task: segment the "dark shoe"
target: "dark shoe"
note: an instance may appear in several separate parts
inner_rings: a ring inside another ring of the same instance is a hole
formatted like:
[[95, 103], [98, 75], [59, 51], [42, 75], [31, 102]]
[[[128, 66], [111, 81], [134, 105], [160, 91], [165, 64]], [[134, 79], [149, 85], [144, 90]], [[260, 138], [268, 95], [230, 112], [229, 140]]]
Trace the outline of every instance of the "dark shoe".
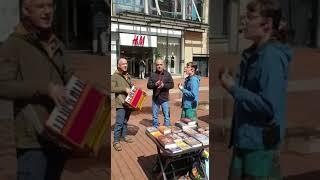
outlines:
[[122, 149], [121, 144], [119, 142], [115, 142], [114, 141], [113, 146], [116, 151], [121, 151]]
[[132, 138], [128, 137], [126, 137], [122, 139], [124, 141], [128, 143], [133, 143], [134, 142]]

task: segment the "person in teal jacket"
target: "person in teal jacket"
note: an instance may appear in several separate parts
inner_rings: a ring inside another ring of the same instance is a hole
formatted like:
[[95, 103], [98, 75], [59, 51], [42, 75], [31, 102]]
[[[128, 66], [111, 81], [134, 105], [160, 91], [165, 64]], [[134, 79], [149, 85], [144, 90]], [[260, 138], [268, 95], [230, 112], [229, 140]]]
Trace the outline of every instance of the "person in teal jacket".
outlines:
[[188, 118], [194, 121], [198, 120], [197, 119], [197, 108], [199, 100], [199, 94], [200, 76], [196, 75], [197, 67], [197, 65], [192, 62], [188, 62], [185, 68], [185, 72], [187, 76], [185, 79], [184, 86], [180, 83], [178, 86], [182, 93], [183, 93], [182, 102], [182, 109], [181, 118]]
[[268, 0], [253, 0], [247, 6], [247, 14], [244, 31], [244, 37], [249, 40], [253, 41], [252, 46], [242, 52], [240, 64], [234, 80], [231, 74], [225, 68], [221, 68], [219, 76], [222, 85], [232, 96], [234, 100], [234, 110], [232, 122], [230, 147], [233, 147], [233, 155], [230, 168], [229, 179], [233, 180], [244, 179], [257, 179], [261, 180], [268, 179], [281, 179], [279, 156], [279, 149], [285, 135], [286, 123], [286, 100], [289, 64], [292, 58], [292, 51], [285, 42], [286, 38], [285, 32], [281, 23], [281, 10], [279, 5], [276, 1]]

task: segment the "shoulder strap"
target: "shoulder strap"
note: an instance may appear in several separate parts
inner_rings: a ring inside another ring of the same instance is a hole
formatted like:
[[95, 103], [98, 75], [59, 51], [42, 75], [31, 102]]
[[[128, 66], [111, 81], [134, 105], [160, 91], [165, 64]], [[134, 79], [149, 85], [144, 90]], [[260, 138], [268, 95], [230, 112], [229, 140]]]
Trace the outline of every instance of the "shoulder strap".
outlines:
[[[120, 76], [129, 84], [130, 88], [132, 87], [131, 81], [130, 83], [125, 77], [123, 77], [125, 76], [119, 73], [116, 73]], [[131, 79], [131, 78], [130, 77], [130, 79]]]
[[[43, 53], [45, 53], [40, 43], [37, 43], [33, 41], [29, 38], [21, 35], [15, 34], [13, 34], [11, 35], [25, 41], [34, 46], [38, 49]], [[67, 83], [63, 75], [63, 73], [59, 68], [57, 64], [46, 54], [46, 56], [49, 58], [46, 58], [51, 64], [57, 72], [58, 73], [61, 80], [63, 81], [64, 85]], [[61, 48], [58, 50], [61, 55], [62, 56], [63, 56], [63, 52]]]

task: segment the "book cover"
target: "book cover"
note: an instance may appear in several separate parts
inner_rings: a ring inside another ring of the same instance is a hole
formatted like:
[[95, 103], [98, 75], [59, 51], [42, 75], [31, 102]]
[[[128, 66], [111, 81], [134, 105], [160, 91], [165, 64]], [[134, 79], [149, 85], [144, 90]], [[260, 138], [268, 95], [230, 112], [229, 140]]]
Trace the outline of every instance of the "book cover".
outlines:
[[173, 133], [177, 133], [182, 132], [182, 129], [176, 126], [171, 126], [171, 132]]
[[173, 153], [175, 154], [176, 153], [182, 152], [183, 151], [180, 147], [176, 146], [177, 147], [168, 148], [168, 150], [169, 150]]
[[183, 128], [189, 126], [181, 121], [176, 121], [175, 124], [175, 126], [180, 127], [178, 128], [185, 129]]
[[174, 133], [169, 133], [171, 134], [167, 134], [166, 136], [173, 139], [174, 143], [175, 142], [183, 141], [181, 137]]
[[171, 132], [171, 128], [164, 126], [159, 126], [158, 129], [161, 133], [166, 134], [172, 133]]
[[188, 125], [196, 125], [196, 121], [194, 121], [188, 118], [181, 118], [180, 121], [181, 121]]
[[162, 135], [163, 135], [160, 131], [156, 131], [151, 133], [150, 134], [156, 138], [157, 138]]
[[203, 144], [192, 137], [188, 137], [190, 138], [184, 139], [184, 141], [185, 143], [194, 148], [197, 147], [201, 147], [202, 145]]
[[193, 137], [197, 140], [203, 144], [201, 145], [205, 145], [203, 146], [208, 145], [209, 145], [209, 138], [206, 136], [202, 134], [198, 133], [191, 136]]
[[166, 135], [162, 135], [158, 137], [158, 140], [159, 142], [165, 149], [177, 147], [176, 143], [174, 142], [172, 138], [166, 136]]
[[183, 133], [184, 132], [190, 136], [191, 136], [198, 133], [197, 131], [189, 127], [187, 127], [183, 129]]
[[158, 131], [158, 129], [154, 127], [148, 127], [147, 126], [146, 131], [150, 133]]
[[192, 147], [190, 146], [184, 142], [182, 141], [180, 142], [176, 142], [177, 146], [181, 148], [183, 151], [186, 150], [190, 149]]
[[198, 128], [197, 124], [193, 124], [195, 125], [186, 125], [188, 126], [184, 128], [198, 129], [196, 128]]
[[181, 137], [183, 140], [189, 138], [189, 136], [183, 132], [178, 133], [176, 134]]

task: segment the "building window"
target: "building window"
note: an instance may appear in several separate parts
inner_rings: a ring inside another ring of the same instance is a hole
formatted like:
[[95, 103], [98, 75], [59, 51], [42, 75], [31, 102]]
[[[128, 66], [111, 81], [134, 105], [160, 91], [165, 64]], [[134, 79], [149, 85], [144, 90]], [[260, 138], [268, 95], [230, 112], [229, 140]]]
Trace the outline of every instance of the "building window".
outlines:
[[129, 12], [133, 12], [144, 13], [144, 0], [113, 0], [113, 5], [114, 13], [117, 14], [128, 11]]
[[213, 18], [209, 21], [212, 25], [211, 33], [211, 37], [218, 38], [226, 38], [228, 34], [228, 23], [230, 22], [228, 18], [230, 15], [229, 4], [230, 0], [212, 0], [214, 1], [210, 1], [212, 11], [210, 11], [210, 17]]
[[[160, 14], [161, 12], [161, 16], [171, 18], [179, 19], [183, 19], [182, 15], [182, 11], [183, 7], [182, 4], [183, 0], [150, 0], [150, 14], [154, 15], [158, 15], [157, 5], [158, 3]], [[199, 17], [202, 22], [202, 15], [204, 3], [204, 0], [185, 0], [185, 6], [186, 20], [199, 21]]]

